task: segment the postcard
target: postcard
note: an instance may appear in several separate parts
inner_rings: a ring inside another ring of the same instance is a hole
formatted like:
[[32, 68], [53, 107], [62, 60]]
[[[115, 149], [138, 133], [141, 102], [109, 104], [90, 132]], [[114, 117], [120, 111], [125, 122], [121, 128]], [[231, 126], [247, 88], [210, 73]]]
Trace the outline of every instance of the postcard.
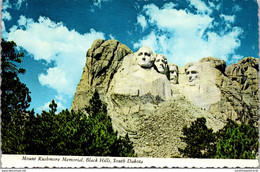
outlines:
[[71, 1], [65, 0], [4, 0], [2, 4], [1, 43], [1, 158], [2, 168], [90, 168], [94, 167], [101, 168], [110, 167], [147, 168], [257, 168], [259, 164], [259, 41], [259, 9], [257, 0], [159, 0], [140, 0], [136, 1], [110, 0], [75, 0]]

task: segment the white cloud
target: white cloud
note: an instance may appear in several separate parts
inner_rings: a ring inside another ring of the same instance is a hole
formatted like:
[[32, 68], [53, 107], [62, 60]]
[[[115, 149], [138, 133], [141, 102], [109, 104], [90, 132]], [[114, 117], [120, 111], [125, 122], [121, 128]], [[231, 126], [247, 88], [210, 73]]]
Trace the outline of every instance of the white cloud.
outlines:
[[142, 46], [146, 46], [149, 47], [154, 50], [158, 47], [157, 37], [155, 33], [152, 31], [152, 32], [141, 40], [140, 43], [136, 43], [134, 44], [134, 48], [138, 48]]
[[143, 31], [146, 29], [147, 25], [147, 23], [145, 17], [142, 15], [138, 15], [137, 18], [137, 23], [141, 25]]
[[9, 0], [5, 0], [2, 5], [3, 9], [4, 10], [8, 10], [6, 9], [11, 8], [11, 4], [10, 4]]
[[208, 1], [209, 5], [210, 8], [213, 9], [218, 10], [216, 11], [220, 10], [220, 8], [222, 5], [222, 3], [218, 3], [218, 1], [214, 1], [212, 2]]
[[9, 12], [7, 12], [7, 9], [11, 8], [11, 6], [9, 2], [9, 0], [5, 0], [2, 4], [2, 14], [1, 29], [1, 36], [4, 38], [8, 37], [7, 36], [7, 32], [6, 30], [4, 21], [10, 21], [12, 18]]
[[65, 100], [63, 96], [61, 95], [56, 95], [55, 98], [56, 100], [63, 101]]
[[208, 16], [195, 15], [188, 12], [184, 10], [180, 10], [165, 8], [160, 9], [156, 6], [153, 4], [148, 5], [144, 6], [145, 14], [149, 17], [148, 21], [152, 24], [157, 26], [158, 27], [162, 30], [168, 30], [172, 29], [172, 30], [192, 32], [198, 29], [202, 29], [203, 30], [211, 23], [212, 19]]
[[191, 5], [192, 6], [193, 6], [197, 9], [199, 13], [202, 13], [205, 14], [203, 13], [210, 14], [212, 13], [212, 9], [210, 9], [205, 3], [200, 0], [189, 0]]
[[[10, 0], [4, 0], [4, 2], [2, 4], [2, 20], [10, 21], [12, 18], [12, 17], [8, 11], [7, 10], [12, 8], [12, 6], [10, 2], [8, 1]], [[15, 9], [19, 10], [21, 6], [21, 4], [25, 1], [23, 0], [17, 0], [16, 4], [15, 5]]]
[[22, 47], [28, 52], [33, 55], [35, 60], [45, 60], [49, 63], [53, 61], [56, 66], [46, 69], [46, 73], [41, 73], [38, 78], [40, 83], [44, 86], [46, 86], [56, 90], [59, 96], [72, 97], [75, 91], [77, 85], [81, 76], [83, 67], [85, 63], [86, 57], [86, 52], [91, 46], [95, 39], [101, 38], [104, 39], [104, 34], [100, 32], [97, 32], [93, 29], [90, 30], [89, 33], [81, 34], [74, 30], [70, 30], [66, 27], [61, 22], [57, 23], [45, 17], [39, 17], [38, 21], [34, 21], [23, 16], [21, 16], [17, 23], [17, 26], [13, 26], [8, 35], [8, 40], [14, 40], [18, 46]]
[[111, 0], [93, 0], [93, 5], [90, 5], [90, 10], [92, 13], [96, 11], [94, 10], [98, 8], [99, 9], [101, 9], [103, 1], [104, 2], [113, 1]]
[[93, 3], [93, 4], [99, 8], [101, 8], [102, 4], [102, 2], [108, 2], [110, 0], [94, 0]]
[[174, 2], [168, 2], [170, 3], [165, 3], [163, 6], [163, 8], [167, 9], [171, 9], [179, 5], [177, 4], [172, 3]]
[[226, 22], [230, 23], [234, 23], [235, 21], [235, 16], [234, 15], [230, 16], [232, 15], [227, 15], [221, 14], [220, 17], [224, 19]]
[[130, 36], [134, 33], [131, 31], [126, 31], [126, 33]]
[[11, 3], [10, 5], [9, 0], [7, 0], [3, 2], [2, 7], [2, 20], [5, 20], [10, 21], [12, 18], [9, 12], [6, 11], [10, 8], [11, 8]]
[[[35, 110], [39, 111], [39, 114], [42, 110], [49, 111], [50, 110], [49, 105], [51, 102], [48, 102], [46, 103], [42, 106], [39, 107]], [[64, 106], [60, 101], [56, 101], [55, 99], [55, 103], [57, 104], [57, 112], [55, 113], [58, 113], [67, 108], [65, 107]]]
[[74, 84], [69, 77], [74, 77], [63, 70], [65, 69], [61, 66], [58, 67], [50, 68], [47, 70], [47, 74], [43, 74], [43, 73], [38, 76], [39, 80], [42, 85], [46, 85], [56, 90], [60, 93], [66, 94], [68, 95], [72, 95], [75, 90], [72, 89]]
[[103, 0], [94, 0], [93, 3], [94, 5], [100, 8], [101, 8], [101, 1]]
[[243, 9], [237, 4], [233, 6], [232, 9], [233, 12], [239, 12]]
[[[153, 49], [157, 53], [163, 53], [168, 59], [168, 61], [183, 66], [188, 62], [197, 61], [204, 57], [211, 56], [220, 58], [226, 60], [235, 53], [235, 49], [240, 46], [239, 36], [244, 32], [240, 27], [232, 27], [220, 33], [214, 32], [214, 27], [217, 27], [214, 18], [204, 14], [196, 14], [180, 9], [178, 10], [164, 7], [160, 9], [152, 3], [143, 7], [143, 12], [149, 25], [151, 25], [152, 29], [150, 33], [139, 40], [134, 46], [136, 49], [142, 46], [148, 46]], [[223, 25], [231, 25], [235, 20], [233, 16], [223, 15], [225, 18]]]
[[2, 19], [5, 20], [10, 21], [12, 18], [9, 12], [5, 11], [3, 11], [2, 14]]
[[[208, 1], [209, 5], [209, 7], [216, 10], [220, 10], [221, 4], [222, 3], [220, 3], [216, 5], [212, 2]], [[215, 0], [215, 2], [216, 2], [216, 1]]]
[[28, 19], [24, 16], [20, 16], [19, 20], [17, 21], [19, 26], [26, 26], [27, 22], [28, 24], [33, 23], [33, 20], [32, 19]]
[[141, 9], [140, 8], [140, 7], [139, 3], [135, 2], [134, 8], [137, 10]]
[[236, 62], [244, 57], [240, 55], [234, 55], [233, 54], [232, 59], [237, 60], [234, 62]]
[[109, 34], [109, 38], [111, 39], [115, 39], [115, 37], [111, 34]]
[[21, 6], [21, 4], [25, 1], [23, 0], [17, 0], [16, 7], [15, 5], [16, 9], [18, 9], [19, 10]]

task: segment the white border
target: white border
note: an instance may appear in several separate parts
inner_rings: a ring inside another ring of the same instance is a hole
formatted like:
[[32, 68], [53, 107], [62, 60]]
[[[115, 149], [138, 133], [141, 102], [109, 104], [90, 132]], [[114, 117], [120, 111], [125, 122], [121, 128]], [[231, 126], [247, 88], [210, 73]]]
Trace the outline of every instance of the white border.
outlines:
[[1, 159], [2, 163], [2, 168], [36, 168], [34, 167], [42, 168], [46, 167], [51, 168], [66, 168], [70, 167], [75, 168], [89, 168], [93, 167], [102, 168], [111, 168], [115, 167], [120, 168], [126, 167], [131, 168], [154, 168], [152, 167], [161, 168], [166, 168], [164, 167], [173, 168], [256, 168], [260, 165], [257, 159], [249, 160], [251, 159], [201, 159], [179, 158], [142, 158], [136, 157], [132, 158], [120, 157], [110, 157], [78, 156], [67, 156], [29, 155], [15, 155], [3, 154]]

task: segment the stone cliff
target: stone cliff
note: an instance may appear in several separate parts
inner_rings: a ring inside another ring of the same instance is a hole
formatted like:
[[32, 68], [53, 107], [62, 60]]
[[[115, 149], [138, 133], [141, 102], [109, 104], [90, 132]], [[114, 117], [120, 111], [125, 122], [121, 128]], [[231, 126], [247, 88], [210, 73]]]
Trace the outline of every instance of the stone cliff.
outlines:
[[84, 67], [82, 76], [75, 93], [71, 108], [73, 110], [82, 110], [88, 103], [95, 89], [99, 92], [103, 101], [107, 103], [108, 112], [112, 120], [114, 129], [118, 131], [120, 135], [129, 134], [130, 138], [134, 143], [135, 150], [138, 156], [151, 157], [174, 157], [179, 156], [178, 147], [182, 148], [186, 145], [181, 140], [183, 126], [188, 125], [199, 117], [205, 117], [207, 120], [207, 125], [215, 131], [222, 128], [228, 118], [238, 121], [248, 122], [258, 120], [258, 103], [259, 99], [258, 94], [258, 60], [252, 57], [248, 57], [243, 59], [237, 63], [226, 67], [225, 61], [211, 57], [206, 57], [197, 62], [190, 63], [181, 68], [173, 64], [167, 63], [167, 58], [160, 54], [155, 54], [152, 50], [147, 47], [143, 47], [134, 53], [126, 46], [115, 40], [96, 40], [87, 52], [86, 64]]
[[88, 103], [89, 100], [92, 96], [95, 90], [96, 89], [104, 99], [104, 96], [107, 92], [109, 88], [111, 80], [118, 69], [121, 65], [123, 57], [133, 52], [127, 47], [123, 44], [122, 44], [115, 40], [109, 40], [107, 41], [98, 39], [94, 42], [92, 46], [87, 52], [86, 64], [83, 69], [83, 73], [79, 83], [76, 90], [72, 104], [71, 109], [76, 110], [84, 108]]

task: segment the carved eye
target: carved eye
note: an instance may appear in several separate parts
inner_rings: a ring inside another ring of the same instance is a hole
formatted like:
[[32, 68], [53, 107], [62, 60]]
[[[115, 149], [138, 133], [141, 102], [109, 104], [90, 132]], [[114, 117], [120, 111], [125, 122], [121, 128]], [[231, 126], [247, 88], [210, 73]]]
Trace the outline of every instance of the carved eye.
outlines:
[[159, 62], [160, 60], [161, 59], [156, 59], [156, 62]]
[[191, 74], [197, 74], [197, 71], [191, 71]]
[[146, 52], [145, 51], [145, 56], [151, 57], [150, 56], [150, 54]]
[[143, 54], [143, 52], [140, 52], [138, 55], [138, 56], [142, 56]]

